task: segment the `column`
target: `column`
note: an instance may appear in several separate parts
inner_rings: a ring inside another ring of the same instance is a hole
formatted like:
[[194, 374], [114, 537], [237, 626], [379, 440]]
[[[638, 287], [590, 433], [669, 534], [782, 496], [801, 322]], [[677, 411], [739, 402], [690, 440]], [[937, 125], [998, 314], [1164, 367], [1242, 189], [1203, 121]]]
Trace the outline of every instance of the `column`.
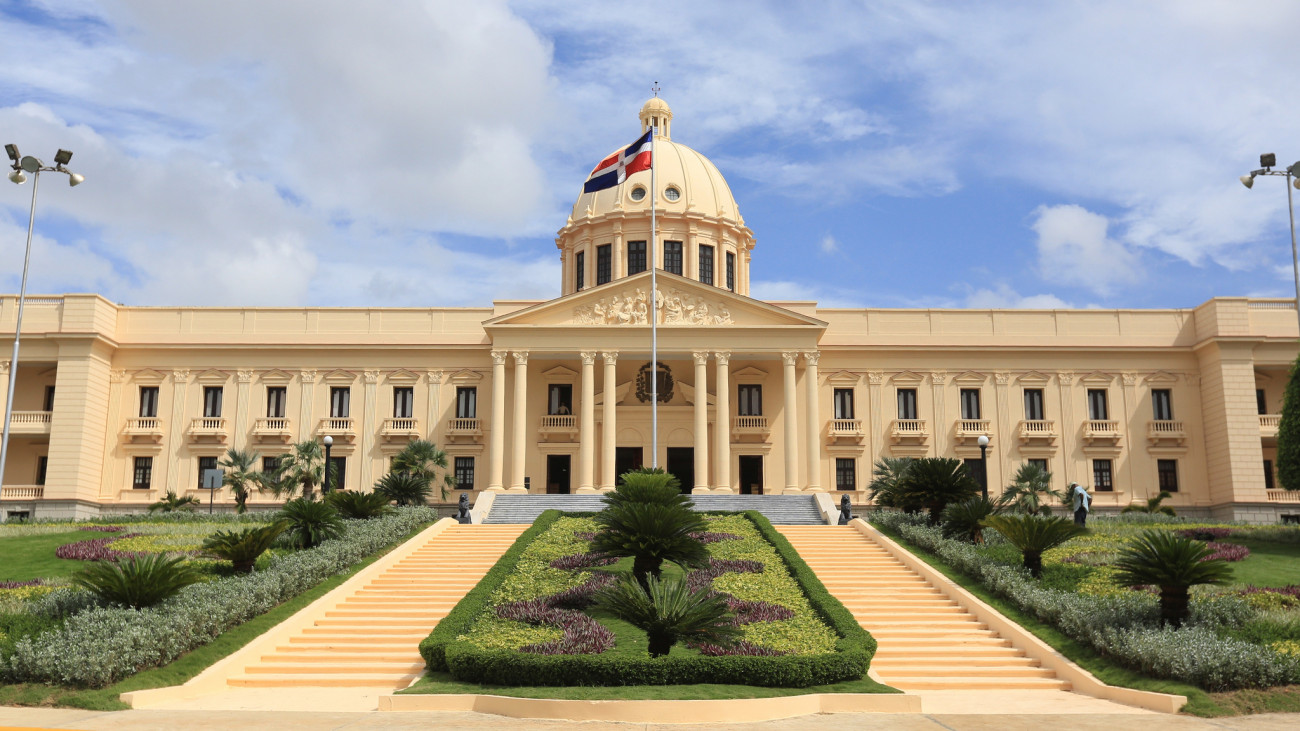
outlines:
[[708, 492], [708, 447], [707, 432], [708, 428], [707, 409], [707, 366], [709, 355], [707, 351], [697, 351], [693, 353], [694, 363], [694, 481], [693, 492]]
[[425, 372], [428, 382], [427, 405], [427, 420], [424, 432], [429, 440], [437, 442], [436, 436], [440, 413], [440, 391], [444, 373], [440, 370], [432, 370]]
[[616, 414], [617, 387], [616, 376], [617, 351], [607, 351], [602, 354], [604, 359], [604, 394], [603, 417], [602, 469], [601, 488], [615, 488], [617, 479], [616, 470], [616, 439], [617, 435]]
[[886, 423], [884, 419], [883, 398], [883, 388], [884, 372], [870, 371], [867, 373], [869, 409], [870, 417], [868, 423], [868, 439], [871, 446], [870, 459], [874, 460], [884, 456], [885, 446], [884, 433], [886, 429]]
[[317, 374], [316, 370], [304, 370], [299, 373], [301, 387], [299, 423], [297, 434], [297, 441], [312, 439], [313, 427], [311, 423], [313, 411], [314, 384]]
[[504, 351], [490, 351], [493, 360], [492, 381], [492, 420], [490, 425], [489, 452], [489, 482], [487, 490], [503, 491], [504, 458], [505, 378], [505, 364], [508, 353]]
[[131, 487], [122, 483], [125, 471], [122, 467], [122, 462], [133, 462], [131, 456], [121, 460], [112, 457], [122, 428], [123, 394], [128, 373], [123, 369], [113, 369], [109, 371], [108, 386], [108, 400], [103, 449], [104, 463], [101, 479], [100, 495], [117, 497], [119, 490]]
[[[995, 432], [996, 441], [991, 442], [988, 452], [990, 497], [994, 498], [996, 493], [1000, 495], [1004, 486], [1010, 482], [1007, 469], [1014, 471], [1015, 467], [1010, 460], [1012, 447], [1019, 442], [1016, 431], [1018, 420], [1015, 413], [1023, 413], [1023, 401], [1018, 404], [1019, 412], [1012, 409], [1009, 383], [1011, 374], [1004, 372], [995, 372], [994, 379], [997, 409], [995, 421], [990, 423]], [[1068, 480], [1057, 484], [1068, 484]], [[1052, 471], [1049, 461], [1049, 472]]]
[[[363, 420], [357, 428], [360, 430], [361, 445], [357, 460], [360, 471], [359, 476], [360, 481], [358, 486], [367, 488], [373, 485], [375, 480], [373, 458], [376, 436], [382, 420], [378, 415], [377, 383], [379, 376], [379, 370], [364, 370], [363, 375], [363, 385], [364, 403], [362, 407]], [[345, 478], [344, 485], [348, 484]]]
[[[1075, 464], [1068, 443], [1067, 436], [1072, 434], [1070, 430], [1078, 428], [1077, 423], [1073, 418], [1072, 386], [1075, 375], [1071, 372], [1060, 372], [1058, 376], [1061, 406], [1061, 417], [1057, 423], [1058, 435], [1062, 445], [1061, 449], [1062, 459], [1064, 465], [1063, 476], [1067, 486], [1072, 479], [1078, 479], [1073, 477]], [[1082, 474], [1087, 475], [1087, 480], [1079, 480], [1091, 486], [1091, 463], [1085, 458], [1082, 465]], [[1051, 414], [1045, 414], [1045, 418], [1050, 418]], [[1115, 477], [1112, 473], [1112, 485]]]
[[798, 491], [798, 466], [797, 429], [798, 425], [796, 389], [796, 365], [799, 352], [783, 352], [782, 356], [784, 368], [783, 372], [784, 410], [784, 439], [785, 491], [790, 492]]
[[[10, 364], [9, 360], [0, 361], [0, 386], [4, 386], [0, 390], [0, 415], [4, 414], [7, 396], [7, 388]], [[4, 426], [0, 424], [0, 430]]]
[[808, 475], [808, 490], [813, 491], [821, 491], [820, 480], [821, 469], [819, 435], [821, 421], [819, 415], [819, 373], [818, 364], [820, 355], [818, 351], [804, 352], [806, 364], [805, 378], [806, 404], [806, 455]]
[[165, 488], [176, 491], [178, 495], [184, 495], [189, 486], [181, 483], [181, 475], [179, 471], [180, 450], [185, 443], [184, 433], [189, 424], [184, 424], [186, 400], [190, 376], [189, 369], [177, 369], [172, 371], [173, 386], [172, 399], [172, 411], [169, 424], [167, 424], [168, 436], [166, 447], [168, 454], [168, 469]]
[[104, 448], [117, 435], [108, 431], [107, 417], [109, 412], [110, 362], [111, 352], [107, 346], [86, 341], [68, 340], [59, 344], [58, 361], [55, 384], [59, 403], [80, 405], [74, 409], [56, 407], [51, 416], [51, 431], [49, 441], [49, 464], [44, 497], [48, 500], [52, 498], [96, 500], [101, 491], [106, 463], [110, 463]]
[[611, 245], [611, 281], [621, 278], [626, 276], [626, 262], [624, 236], [620, 233], [615, 233]]
[[716, 365], [715, 408], [715, 489], [731, 492], [731, 483], [729, 475], [730, 457], [729, 358], [730, 351], [719, 351], [714, 353]]
[[238, 449], [244, 449], [247, 444], [251, 420], [250, 395], [250, 385], [254, 372], [250, 370], [238, 370], [236, 374], [237, 381], [236, 408], [234, 419], [232, 420], [233, 430], [231, 437], [231, 445]]
[[932, 420], [929, 427], [933, 452], [937, 456], [942, 456], [949, 453], [949, 426], [952, 422], [946, 411], [944, 398], [947, 378], [947, 373], [943, 371], [934, 371], [930, 374], [932, 389]]
[[596, 351], [584, 351], [580, 353], [582, 361], [581, 386], [582, 390], [581, 401], [580, 431], [579, 488], [594, 489], [594, 364], [596, 356]]
[[513, 353], [515, 363], [514, 372], [513, 428], [512, 433], [512, 464], [510, 486], [511, 490], [523, 490], [525, 476], [527, 409], [527, 371], [528, 351], [517, 351]]

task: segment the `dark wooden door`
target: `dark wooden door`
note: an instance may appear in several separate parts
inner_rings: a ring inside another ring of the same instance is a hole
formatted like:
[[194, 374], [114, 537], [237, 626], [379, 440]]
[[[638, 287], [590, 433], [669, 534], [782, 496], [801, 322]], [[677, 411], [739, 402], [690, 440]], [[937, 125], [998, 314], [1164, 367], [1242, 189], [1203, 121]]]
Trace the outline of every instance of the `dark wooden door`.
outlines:
[[643, 447], [616, 447], [615, 465], [616, 469], [616, 484], [621, 485], [623, 482], [622, 476], [629, 471], [640, 469], [643, 465]]
[[677, 477], [680, 482], [680, 489], [682, 493], [690, 493], [694, 485], [694, 449], [689, 447], [668, 447], [667, 452], [667, 462], [666, 471]]
[[547, 455], [547, 494], [569, 494], [571, 490], [570, 480], [571, 464], [571, 455]]
[[739, 482], [741, 494], [763, 494], [763, 457], [759, 455], [740, 455], [739, 460]]

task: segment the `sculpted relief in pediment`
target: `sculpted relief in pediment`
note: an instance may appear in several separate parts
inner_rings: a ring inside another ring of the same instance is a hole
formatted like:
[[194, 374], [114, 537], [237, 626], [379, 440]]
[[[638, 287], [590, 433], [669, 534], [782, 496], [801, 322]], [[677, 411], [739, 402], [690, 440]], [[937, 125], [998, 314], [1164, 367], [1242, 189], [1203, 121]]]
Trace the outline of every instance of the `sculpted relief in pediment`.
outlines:
[[[722, 301], [671, 288], [660, 288], [655, 299], [655, 309], [659, 325], [734, 325], [730, 312]], [[633, 290], [617, 293], [574, 308], [573, 323], [585, 325], [644, 325], [648, 323], [648, 295], [646, 290], [639, 287]]]

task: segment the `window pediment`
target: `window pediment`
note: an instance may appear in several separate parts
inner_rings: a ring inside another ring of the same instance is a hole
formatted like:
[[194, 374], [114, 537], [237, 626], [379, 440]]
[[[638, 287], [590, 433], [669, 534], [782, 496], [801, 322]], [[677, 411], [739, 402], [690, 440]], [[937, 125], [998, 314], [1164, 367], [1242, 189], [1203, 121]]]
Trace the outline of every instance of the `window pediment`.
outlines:
[[986, 383], [988, 378], [987, 374], [978, 373], [973, 371], [966, 371], [954, 377], [953, 382], [961, 386], [972, 387], [976, 387], [981, 386]]
[[1085, 385], [1094, 387], [1107, 386], [1114, 382], [1114, 375], [1108, 374], [1099, 371], [1095, 371], [1079, 377], [1079, 382]]
[[730, 373], [731, 380], [736, 383], [753, 384], [762, 382], [767, 378], [768, 373], [753, 366], [747, 366]]
[[540, 374], [549, 382], [573, 382], [577, 380], [579, 373], [563, 365], [558, 365], [545, 371]]
[[387, 375], [387, 381], [393, 385], [409, 386], [417, 384], [420, 379], [420, 375], [408, 369], [400, 369]]
[[467, 369], [463, 369], [451, 375], [448, 380], [452, 383], [457, 385], [466, 386], [476, 385], [483, 378], [482, 374], [472, 370]]
[[905, 371], [894, 375], [890, 378], [890, 382], [898, 386], [913, 387], [921, 385], [924, 381], [924, 376], [915, 372], [909, 371]]
[[1049, 384], [1051, 380], [1050, 376], [1037, 371], [1031, 371], [1020, 375], [1016, 382], [1024, 386], [1039, 387]]
[[229, 374], [220, 370], [212, 369], [204, 371], [197, 376], [195, 380], [199, 383], [209, 385], [220, 385], [226, 383], [229, 379]]
[[260, 381], [269, 385], [285, 385], [289, 383], [293, 380], [293, 375], [283, 370], [275, 369], [261, 373]]
[[337, 369], [325, 374], [321, 380], [332, 385], [340, 386], [351, 385], [356, 381], [356, 374], [348, 370]]
[[827, 376], [825, 382], [841, 388], [853, 387], [859, 384], [861, 380], [861, 375], [845, 371], [838, 371]]
[[163, 383], [166, 379], [166, 374], [153, 369], [144, 369], [133, 373], [132, 380], [136, 383], [150, 385], [157, 385]]

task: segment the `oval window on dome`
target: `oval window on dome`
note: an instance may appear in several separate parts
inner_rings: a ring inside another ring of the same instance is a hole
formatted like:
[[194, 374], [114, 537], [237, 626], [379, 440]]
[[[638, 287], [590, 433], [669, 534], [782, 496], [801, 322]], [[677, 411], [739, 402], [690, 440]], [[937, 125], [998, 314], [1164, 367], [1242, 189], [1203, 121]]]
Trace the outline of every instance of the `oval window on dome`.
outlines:
[[646, 194], [646, 189], [640, 186], [636, 186], [630, 192], [630, 198], [634, 201], [640, 201], [644, 199]]
[[669, 186], [664, 192], [665, 198], [672, 203], [680, 199], [680, 191], [675, 186]]

